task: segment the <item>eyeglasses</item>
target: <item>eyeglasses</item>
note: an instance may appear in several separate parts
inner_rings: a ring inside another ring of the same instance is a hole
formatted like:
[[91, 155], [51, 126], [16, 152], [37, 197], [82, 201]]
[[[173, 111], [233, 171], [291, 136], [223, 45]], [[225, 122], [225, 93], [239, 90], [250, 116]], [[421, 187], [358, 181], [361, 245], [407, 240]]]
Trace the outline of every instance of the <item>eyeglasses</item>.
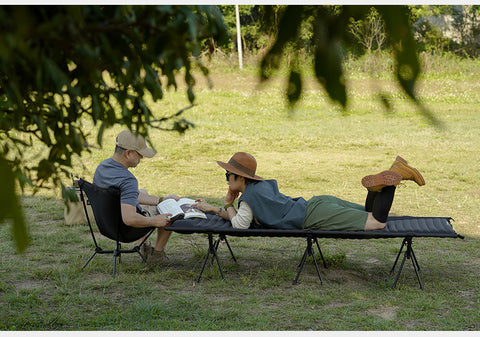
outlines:
[[236, 175], [234, 173], [227, 171], [225, 174], [226, 180], [229, 181], [229, 177], [232, 175]]

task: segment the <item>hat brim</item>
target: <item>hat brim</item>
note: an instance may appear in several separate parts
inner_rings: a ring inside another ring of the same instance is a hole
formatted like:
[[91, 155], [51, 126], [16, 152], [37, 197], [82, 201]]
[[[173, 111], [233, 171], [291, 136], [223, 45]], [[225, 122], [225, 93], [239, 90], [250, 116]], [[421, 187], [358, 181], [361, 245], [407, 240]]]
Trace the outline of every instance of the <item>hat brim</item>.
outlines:
[[149, 158], [151, 158], [155, 156], [157, 152], [151, 148], [147, 147], [147, 148], [141, 150], [137, 150], [137, 152], [141, 154], [143, 156]]
[[226, 170], [235, 174], [241, 176], [254, 180], [256, 180], [260, 181], [264, 180], [263, 178], [257, 175], [252, 176], [245, 173], [232, 166], [231, 164], [219, 161], [216, 161], [217, 164]]

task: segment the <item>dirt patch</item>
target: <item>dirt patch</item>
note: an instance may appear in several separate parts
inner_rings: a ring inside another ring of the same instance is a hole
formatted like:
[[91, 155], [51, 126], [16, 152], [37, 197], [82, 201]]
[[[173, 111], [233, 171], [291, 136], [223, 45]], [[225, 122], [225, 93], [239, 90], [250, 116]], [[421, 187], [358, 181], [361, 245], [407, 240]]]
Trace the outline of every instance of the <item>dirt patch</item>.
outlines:
[[396, 318], [399, 307], [393, 306], [383, 305], [379, 306], [381, 307], [368, 309], [368, 313], [379, 317], [385, 320], [392, 320]]

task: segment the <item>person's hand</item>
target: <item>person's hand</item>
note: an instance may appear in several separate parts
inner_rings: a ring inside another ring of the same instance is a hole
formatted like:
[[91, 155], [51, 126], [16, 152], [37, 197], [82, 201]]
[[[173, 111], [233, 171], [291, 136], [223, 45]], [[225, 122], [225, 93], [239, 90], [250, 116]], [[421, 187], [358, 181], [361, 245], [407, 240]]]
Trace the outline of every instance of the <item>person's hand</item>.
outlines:
[[197, 202], [191, 206], [195, 206], [205, 211], [211, 211], [212, 207], [209, 203], [204, 200], [204, 199], [199, 198], [195, 200]]
[[163, 200], [169, 199], [173, 199], [177, 201], [180, 199], [177, 195], [171, 194], [169, 195], [168, 195], [164, 197], [163, 196]]
[[225, 198], [225, 204], [229, 204], [234, 202], [237, 197], [239, 196], [239, 192], [235, 192], [233, 191], [229, 188]]
[[161, 228], [169, 226], [171, 223], [171, 219], [169, 219], [169, 216], [173, 215], [169, 213], [165, 214], [161, 214], [154, 217], [150, 218], [152, 222], [152, 226], [154, 227]]

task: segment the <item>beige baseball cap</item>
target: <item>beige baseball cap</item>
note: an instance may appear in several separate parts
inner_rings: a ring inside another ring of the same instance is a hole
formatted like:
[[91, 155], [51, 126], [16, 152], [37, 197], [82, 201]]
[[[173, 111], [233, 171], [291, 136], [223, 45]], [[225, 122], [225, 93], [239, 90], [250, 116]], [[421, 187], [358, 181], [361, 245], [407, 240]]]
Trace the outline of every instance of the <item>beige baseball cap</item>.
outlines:
[[118, 134], [116, 141], [116, 145], [124, 149], [136, 151], [143, 156], [148, 158], [152, 158], [157, 152], [151, 148], [149, 148], [144, 137], [135, 133], [135, 131], [125, 130]]

